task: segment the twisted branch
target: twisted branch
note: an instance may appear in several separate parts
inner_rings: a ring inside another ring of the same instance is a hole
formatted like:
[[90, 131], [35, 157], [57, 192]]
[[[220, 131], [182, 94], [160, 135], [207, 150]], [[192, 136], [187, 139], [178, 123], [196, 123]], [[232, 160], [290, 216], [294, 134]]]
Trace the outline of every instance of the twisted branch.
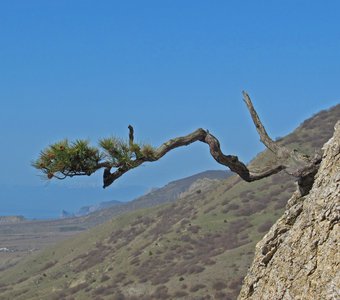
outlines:
[[[104, 173], [104, 188], [110, 185], [117, 179], [130, 170], [141, 165], [145, 162], [149, 162], [158, 160], [171, 150], [182, 146], [186, 146], [197, 141], [208, 144], [212, 156], [218, 163], [227, 167], [232, 171], [239, 175], [242, 179], [248, 182], [259, 180], [277, 173], [283, 170], [289, 174], [298, 178], [298, 182], [302, 195], [308, 193], [314, 180], [314, 176], [319, 166], [320, 161], [320, 157], [317, 157], [312, 160], [306, 155], [302, 154], [296, 150], [290, 150], [283, 146], [275, 142], [270, 138], [257, 113], [248, 94], [243, 90], [243, 97], [248, 109], [261, 141], [268, 149], [274, 153], [280, 163], [279, 164], [261, 172], [252, 172], [244, 163], [239, 160], [237, 156], [231, 155], [225, 155], [222, 151], [218, 139], [206, 130], [201, 128], [185, 136], [172, 139], [164, 143], [156, 149], [151, 157], [142, 157], [137, 159], [129, 166], [122, 166], [112, 173]], [[129, 124], [130, 136], [130, 143], [132, 138], [133, 143], [133, 127]]]
[[237, 156], [223, 154], [218, 139], [206, 130], [200, 128], [195, 131], [185, 136], [172, 139], [164, 143], [158, 148], [154, 152], [152, 157], [144, 157], [134, 160], [130, 166], [123, 166], [119, 168], [114, 172], [109, 174], [108, 173], [104, 174], [104, 189], [111, 184], [117, 179], [130, 170], [139, 166], [145, 162], [149, 162], [156, 161], [163, 157], [167, 153], [172, 150], [179, 147], [186, 146], [195, 142], [198, 141], [208, 144], [210, 149], [210, 153], [217, 162], [227, 167], [232, 171], [238, 174], [243, 179], [248, 182], [258, 180], [272, 175], [282, 171], [285, 167], [281, 165], [272, 168], [258, 173], [251, 172], [243, 162], [239, 161]]
[[[53, 145], [47, 150], [42, 152], [41, 157], [33, 165], [47, 174], [48, 178], [57, 178], [61, 179], [81, 175], [90, 175], [100, 169], [104, 168], [103, 179], [103, 187], [106, 188], [116, 180], [130, 170], [135, 168], [146, 162], [151, 162], [159, 160], [170, 151], [176, 148], [189, 145], [198, 141], [208, 145], [211, 155], [218, 163], [227, 167], [232, 171], [236, 173], [244, 180], [248, 182], [255, 181], [275, 174], [283, 170], [289, 174], [297, 178], [302, 194], [308, 193], [314, 181], [314, 178], [322, 157], [318, 156], [313, 159], [305, 155], [294, 149], [290, 150], [272, 140], [267, 133], [256, 111], [248, 94], [243, 91], [243, 97], [248, 109], [261, 141], [277, 158], [278, 164], [260, 172], [253, 172], [242, 162], [235, 155], [227, 155], [222, 152], [218, 139], [207, 130], [200, 128], [185, 136], [173, 138], [163, 144], [156, 149], [150, 146], [144, 145], [139, 145], [134, 142], [134, 128], [130, 125], [128, 126], [129, 132], [129, 137], [128, 144], [117, 138], [100, 140], [100, 145], [104, 150], [104, 152], [89, 146], [87, 141], [78, 140], [70, 146], [66, 140]], [[111, 172], [112, 167], [116, 170]]]

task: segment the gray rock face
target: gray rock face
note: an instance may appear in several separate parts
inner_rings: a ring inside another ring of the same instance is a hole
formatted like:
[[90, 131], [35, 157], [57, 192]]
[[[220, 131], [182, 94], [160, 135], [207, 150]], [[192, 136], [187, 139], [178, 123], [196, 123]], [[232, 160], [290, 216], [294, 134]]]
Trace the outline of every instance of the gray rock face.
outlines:
[[238, 299], [271, 300], [281, 299], [285, 300], [314, 299], [340, 299], [340, 246], [339, 242], [340, 196], [340, 121], [337, 122], [333, 138], [324, 145], [323, 159], [312, 189], [309, 194], [303, 197], [296, 191], [289, 201], [285, 213], [273, 226], [263, 239], [257, 245], [253, 263], [245, 279]]

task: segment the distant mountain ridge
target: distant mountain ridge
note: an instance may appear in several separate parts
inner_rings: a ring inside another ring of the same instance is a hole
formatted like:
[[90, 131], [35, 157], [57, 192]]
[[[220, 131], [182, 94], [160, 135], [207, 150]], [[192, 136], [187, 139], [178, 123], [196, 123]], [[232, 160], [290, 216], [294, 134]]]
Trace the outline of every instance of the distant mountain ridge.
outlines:
[[79, 222], [88, 224], [92, 227], [105, 221], [110, 219], [114, 216], [139, 209], [143, 209], [175, 201], [185, 192], [190, 188], [192, 184], [201, 179], [205, 179], [218, 181], [226, 179], [232, 175], [231, 171], [215, 170], [209, 170], [185, 178], [173, 181], [160, 188], [154, 189], [148, 193], [129, 202], [118, 204], [112, 207], [90, 213], [86, 216], [79, 218]]
[[90, 205], [81, 207], [78, 211], [74, 213], [66, 211], [67, 210], [62, 210], [61, 217], [61, 218], [65, 218], [78, 217], [85, 216], [96, 211], [97, 211], [108, 208], [113, 207], [113, 206], [123, 204], [123, 202], [117, 200], [113, 200], [111, 201], [104, 201], [94, 205]]
[[170, 182], [163, 187], [152, 191], [143, 196], [137, 198], [132, 202], [139, 203], [148, 203], [148, 205], [156, 205], [165, 203], [173, 201], [179, 198], [182, 193], [187, 191], [193, 183], [201, 179], [217, 180], [221, 180], [226, 179], [233, 174], [229, 171], [225, 170], [208, 170], [188, 177]]
[[233, 174], [229, 171], [225, 170], [208, 170], [194, 175], [173, 181], [160, 188], [155, 188], [143, 195], [129, 202], [123, 202], [115, 200], [112, 201], [102, 202], [96, 205], [89, 206], [85, 206], [79, 209], [79, 211], [75, 213], [71, 213], [64, 210], [62, 211], [61, 218], [83, 217], [87, 216], [90, 218], [97, 218], [102, 222], [101, 218], [105, 216], [111, 217], [122, 211], [126, 212], [127, 211], [159, 205], [165, 203], [174, 201], [179, 198], [181, 194], [185, 192], [190, 188], [192, 184], [201, 179], [216, 180], [222, 180], [227, 178]]

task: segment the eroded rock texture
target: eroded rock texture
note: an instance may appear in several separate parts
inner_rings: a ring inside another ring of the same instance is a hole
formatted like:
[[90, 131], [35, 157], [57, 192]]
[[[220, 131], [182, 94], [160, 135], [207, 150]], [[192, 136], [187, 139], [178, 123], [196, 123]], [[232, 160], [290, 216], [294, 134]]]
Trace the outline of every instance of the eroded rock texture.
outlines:
[[338, 121], [333, 138], [324, 145], [323, 159], [312, 189], [308, 195], [301, 197], [297, 191], [288, 202], [286, 212], [273, 226], [263, 239], [257, 245], [253, 263], [246, 277], [238, 299], [275, 300], [282, 299], [286, 300], [313, 299], [340, 299], [340, 247], [339, 243], [340, 195], [340, 121]]

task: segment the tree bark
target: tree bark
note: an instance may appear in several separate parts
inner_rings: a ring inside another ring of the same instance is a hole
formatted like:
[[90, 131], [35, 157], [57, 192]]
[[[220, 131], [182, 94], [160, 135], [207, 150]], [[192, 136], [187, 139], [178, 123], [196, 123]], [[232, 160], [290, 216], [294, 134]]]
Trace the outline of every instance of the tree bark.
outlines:
[[[163, 144], [153, 151], [153, 155], [138, 157], [128, 165], [124, 165], [118, 168], [112, 174], [109, 167], [106, 168], [103, 176], [104, 182], [103, 188], [108, 187], [117, 179], [130, 170], [139, 166], [145, 162], [150, 162], [159, 160], [167, 153], [173, 149], [191, 144], [198, 141], [205, 143], [209, 146], [210, 152], [213, 158], [219, 163], [227, 167], [232, 171], [236, 173], [244, 180], [248, 182], [259, 180], [277, 173], [283, 170], [298, 179], [298, 183], [302, 194], [308, 193], [314, 180], [314, 176], [318, 169], [321, 160], [319, 155], [313, 159], [306, 155], [302, 154], [296, 150], [290, 150], [285, 147], [280, 145], [272, 140], [267, 133], [256, 111], [248, 94], [243, 92], [244, 99], [258, 133], [261, 141], [268, 149], [274, 153], [280, 163], [279, 164], [261, 172], [252, 172], [244, 163], [239, 160], [237, 156], [231, 155], [225, 155], [222, 151], [218, 139], [208, 131], [201, 128], [185, 136], [173, 138]], [[129, 140], [130, 146], [133, 144], [134, 134], [133, 126], [129, 125]]]
[[104, 188], [112, 184], [117, 179], [130, 170], [139, 166], [145, 162], [157, 161], [170, 151], [176, 148], [188, 145], [198, 141], [208, 144], [210, 149], [210, 153], [217, 162], [227, 167], [232, 171], [238, 174], [243, 179], [249, 182], [261, 179], [272, 175], [279, 172], [284, 169], [284, 166], [280, 165], [258, 173], [251, 172], [243, 162], [239, 161], [238, 156], [226, 155], [221, 151], [220, 144], [216, 137], [215, 137], [207, 131], [201, 128], [200, 128], [195, 131], [185, 136], [172, 139], [164, 143], [154, 151], [153, 155], [149, 157], [143, 157], [134, 160], [130, 166], [125, 165], [117, 169], [117, 170], [110, 174], [106, 172], [104, 175]]

